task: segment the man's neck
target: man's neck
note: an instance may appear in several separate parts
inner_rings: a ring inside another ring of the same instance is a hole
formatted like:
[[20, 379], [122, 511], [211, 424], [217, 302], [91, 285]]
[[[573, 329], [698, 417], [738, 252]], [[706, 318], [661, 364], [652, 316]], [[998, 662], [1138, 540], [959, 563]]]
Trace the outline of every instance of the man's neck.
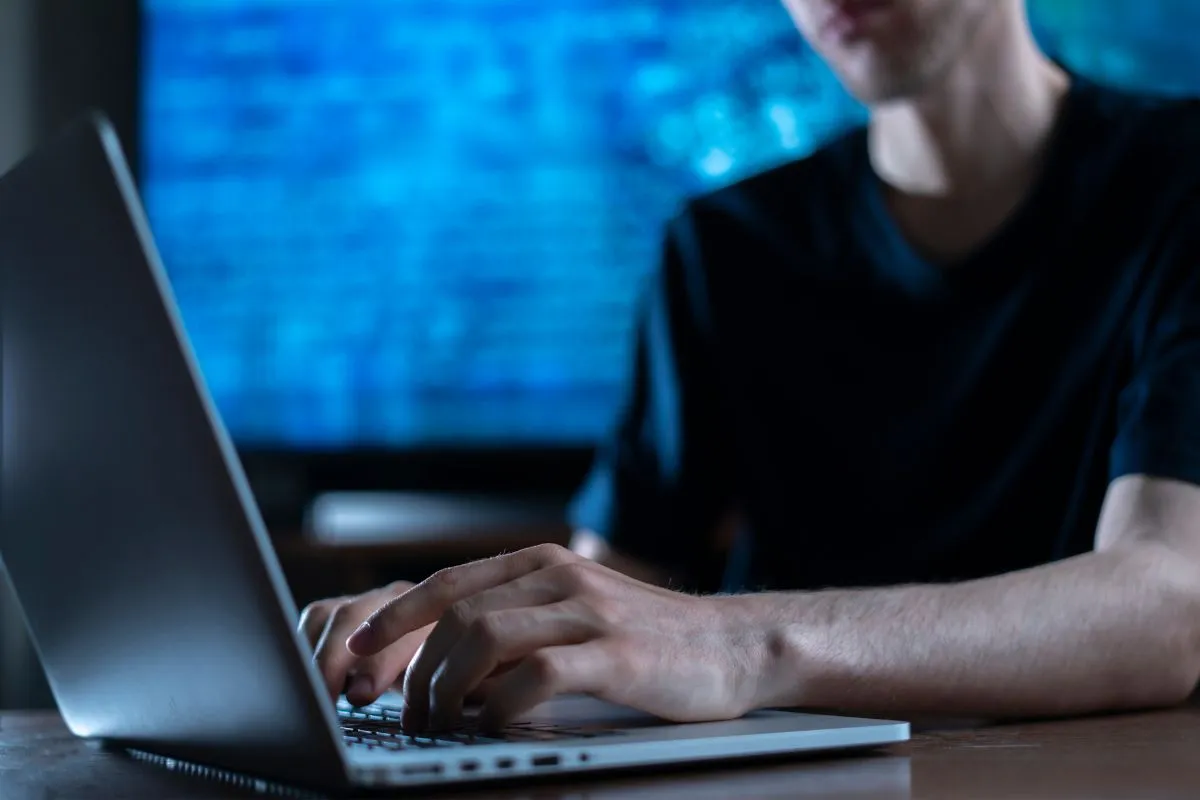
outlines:
[[920, 96], [877, 106], [871, 110], [870, 145], [872, 166], [885, 185], [888, 202], [897, 222], [916, 249], [935, 261], [950, 262], [961, 259], [996, 232], [1025, 198], [1039, 173], [1070, 79], [1038, 50], [1019, 3], [1006, 12], [994, 15], [981, 26], [967, 56]]

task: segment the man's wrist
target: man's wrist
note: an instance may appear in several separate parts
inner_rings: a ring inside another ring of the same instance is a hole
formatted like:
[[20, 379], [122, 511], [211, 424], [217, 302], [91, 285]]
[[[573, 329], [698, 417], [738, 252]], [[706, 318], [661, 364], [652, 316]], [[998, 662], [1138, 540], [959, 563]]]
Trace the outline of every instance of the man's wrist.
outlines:
[[799, 594], [749, 594], [708, 598], [715, 603], [732, 652], [733, 683], [741, 711], [775, 707], [791, 707], [807, 704], [805, 687], [813, 676], [803, 636], [804, 624], [801, 618], [807, 596]]

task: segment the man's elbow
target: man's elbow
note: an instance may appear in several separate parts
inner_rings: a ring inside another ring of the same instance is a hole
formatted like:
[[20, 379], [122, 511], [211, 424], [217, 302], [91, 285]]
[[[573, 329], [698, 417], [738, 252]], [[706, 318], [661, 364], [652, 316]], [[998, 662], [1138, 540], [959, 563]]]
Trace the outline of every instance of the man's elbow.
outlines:
[[1126, 632], [1117, 646], [1124, 655], [1113, 662], [1123, 665], [1111, 674], [1114, 705], [1126, 708], [1156, 708], [1174, 706], [1186, 702], [1195, 694], [1200, 683], [1200, 565], [1172, 549], [1159, 546], [1148, 546], [1123, 550], [1122, 567], [1132, 571], [1123, 573], [1121, 582], [1134, 603], [1115, 615], [1123, 619], [1120, 628]]
[[1136, 679], [1139, 686], [1137, 693], [1140, 697], [1140, 701], [1128, 705], [1154, 708], [1175, 706], [1185, 703], [1195, 694], [1200, 676], [1200, 667], [1196, 659], [1184, 660], [1174, 664], [1165, 664], [1147, 668], [1144, 675]]
[[1177, 621], [1179, 633], [1174, 646], [1168, 649], [1168, 661], [1162, 668], [1162, 688], [1164, 705], [1176, 705], [1186, 702], [1195, 694], [1200, 681], [1200, 593], [1195, 601], [1188, 604]]
[[1128, 705], [1147, 707], [1168, 707], [1185, 703], [1195, 694], [1200, 680], [1200, 603], [1186, 603], [1183, 608], [1172, 613], [1159, 630], [1160, 648], [1148, 648], [1134, 658], [1131, 680], [1133, 692]]
[[[1162, 705], [1177, 705], [1185, 702], [1195, 694], [1200, 683], [1200, 571], [1191, 560], [1178, 559], [1175, 563], [1175, 580], [1168, 582], [1170, 600], [1163, 604], [1164, 617], [1162, 627], [1164, 651], [1153, 671], [1159, 674]], [[1180, 569], [1183, 563], [1188, 563], [1187, 569]]]

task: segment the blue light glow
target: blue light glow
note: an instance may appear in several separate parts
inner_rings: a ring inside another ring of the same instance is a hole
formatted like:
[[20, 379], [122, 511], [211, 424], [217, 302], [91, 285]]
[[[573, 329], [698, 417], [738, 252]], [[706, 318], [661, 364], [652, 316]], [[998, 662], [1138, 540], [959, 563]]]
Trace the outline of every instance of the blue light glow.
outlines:
[[[586, 443], [605, 429], [624, 378], [632, 308], [641, 275], [654, 264], [661, 225], [683, 196], [807, 152], [863, 115], [801, 41], [775, 0], [150, 0], [146, 16], [143, 175], [149, 213], [198, 355], [219, 407], [239, 444], [302, 447]], [[1200, 49], [1192, 44], [1200, 13], [1196, 0], [1032, 0], [1040, 35], [1049, 48], [1084, 73], [1171, 92], [1200, 89]]]

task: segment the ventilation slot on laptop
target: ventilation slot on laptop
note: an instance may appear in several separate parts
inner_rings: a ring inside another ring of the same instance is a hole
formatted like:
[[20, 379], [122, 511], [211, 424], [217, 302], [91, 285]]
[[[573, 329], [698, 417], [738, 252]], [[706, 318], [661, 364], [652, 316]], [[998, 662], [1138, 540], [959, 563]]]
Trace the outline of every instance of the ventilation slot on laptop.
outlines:
[[560, 755], [542, 755], [540, 756], [536, 756], [531, 759], [531, 766], [537, 768], [557, 766], [560, 764]]
[[441, 763], [433, 763], [431, 764], [420, 764], [406, 765], [401, 768], [402, 774], [410, 776], [423, 775], [434, 775], [441, 774], [443, 769]]

